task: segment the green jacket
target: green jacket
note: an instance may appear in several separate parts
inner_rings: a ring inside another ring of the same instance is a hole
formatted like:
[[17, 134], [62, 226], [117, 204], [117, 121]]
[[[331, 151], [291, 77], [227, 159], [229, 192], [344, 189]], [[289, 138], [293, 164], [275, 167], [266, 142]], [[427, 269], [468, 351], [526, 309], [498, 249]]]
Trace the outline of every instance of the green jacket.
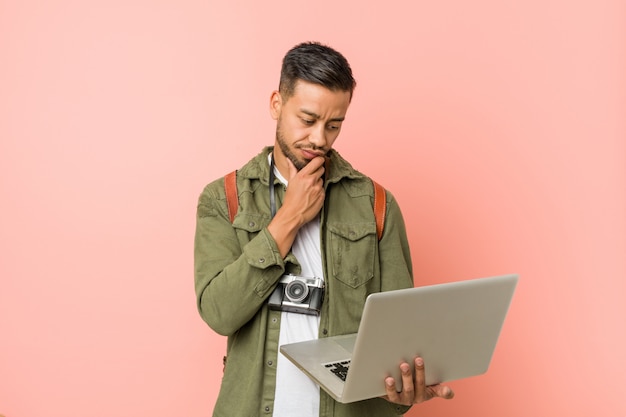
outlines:
[[[223, 178], [216, 180], [205, 187], [198, 201], [195, 243], [195, 289], [200, 315], [213, 330], [227, 337], [227, 354], [221, 388], [213, 416], [244, 417], [272, 415], [281, 313], [267, 308], [267, 299], [284, 273], [300, 273], [299, 262], [291, 252], [283, 260], [267, 227], [270, 221], [269, 192], [269, 168], [267, 157], [272, 148], [267, 147], [237, 172], [239, 210], [232, 224], [229, 220]], [[412, 266], [404, 222], [396, 200], [387, 191], [387, 207], [384, 233], [381, 240], [377, 239], [373, 205], [373, 186], [368, 178], [356, 170], [335, 151], [330, 151], [330, 170], [325, 175], [326, 200], [321, 215], [321, 247], [326, 287], [320, 320], [319, 338], [357, 332], [366, 296], [371, 293], [413, 287]], [[408, 407], [398, 406], [379, 398], [348, 404], [337, 403], [322, 390], [320, 402], [320, 417], [393, 416], [406, 412]], [[285, 188], [277, 179], [276, 193], [277, 207], [282, 203]]]

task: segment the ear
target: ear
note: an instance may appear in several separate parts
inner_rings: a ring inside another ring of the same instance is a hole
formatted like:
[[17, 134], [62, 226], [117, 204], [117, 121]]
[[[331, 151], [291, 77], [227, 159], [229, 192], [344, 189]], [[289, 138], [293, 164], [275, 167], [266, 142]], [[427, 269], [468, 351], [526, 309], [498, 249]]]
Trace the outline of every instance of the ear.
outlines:
[[272, 117], [274, 120], [278, 120], [279, 117], [281, 112], [282, 104], [282, 97], [279, 91], [273, 91], [270, 98], [270, 113]]

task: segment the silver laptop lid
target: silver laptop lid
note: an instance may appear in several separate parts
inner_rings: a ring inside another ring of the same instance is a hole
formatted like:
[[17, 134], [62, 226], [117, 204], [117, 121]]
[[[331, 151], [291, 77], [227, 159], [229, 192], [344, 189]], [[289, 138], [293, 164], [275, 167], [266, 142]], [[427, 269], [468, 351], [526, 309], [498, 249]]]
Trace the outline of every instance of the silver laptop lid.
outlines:
[[[352, 357], [352, 362], [342, 397], [344, 402], [384, 395], [383, 380], [391, 374], [398, 383], [397, 390], [402, 389], [399, 365], [403, 360], [412, 365], [414, 357], [418, 355], [424, 358], [426, 370], [426, 384], [430, 385], [481, 374], [487, 371], [518, 280], [517, 274], [469, 280], [373, 294], [367, 298]], [[374, 381], [369, 386], [359, 381]]]

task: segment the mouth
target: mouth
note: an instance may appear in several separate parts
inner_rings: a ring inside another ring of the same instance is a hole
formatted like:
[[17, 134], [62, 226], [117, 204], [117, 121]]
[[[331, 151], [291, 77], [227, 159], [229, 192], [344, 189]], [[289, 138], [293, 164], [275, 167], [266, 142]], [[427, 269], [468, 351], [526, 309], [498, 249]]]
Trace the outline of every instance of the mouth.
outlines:
[[315, 158], [320, 156], [324, 157], [327, 153], [322, 150], [315, 150], [308, 148], [300, 148], [300, 151], [303, 157], [308, 160], [311, 160]]

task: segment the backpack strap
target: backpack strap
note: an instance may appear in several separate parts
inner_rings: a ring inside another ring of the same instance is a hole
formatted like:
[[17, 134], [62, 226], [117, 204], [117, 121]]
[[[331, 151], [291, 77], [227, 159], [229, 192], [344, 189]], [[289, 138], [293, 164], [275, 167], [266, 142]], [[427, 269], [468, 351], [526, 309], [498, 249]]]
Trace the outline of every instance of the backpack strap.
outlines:
[[233, 223], [236, 214], [238, 210], [238, 198], [236, 178], [236, 171], [232, 171], [224, 177], [224, 184], [228, 209], [229, 218], [231, 223]]
[[[386, 190], [380, 185], [372, 180], [374, 188], [374, 211], [376, 226], [378, 240], [381, 240], [384, 230], [386, 211]], [[236, 171], [232, 171], [224, 177], [224, 184], [228, 209], [229, 218], [232, 223], [238, 210], [238, 198], [236, 178]]]
[[381, 240], [383, 234], [385, 222], [386, 208], [386, 193], [384, 187], [372, 180], [374, 187], [374, 212], [376, 223], [377, 236], [379, 241]]

